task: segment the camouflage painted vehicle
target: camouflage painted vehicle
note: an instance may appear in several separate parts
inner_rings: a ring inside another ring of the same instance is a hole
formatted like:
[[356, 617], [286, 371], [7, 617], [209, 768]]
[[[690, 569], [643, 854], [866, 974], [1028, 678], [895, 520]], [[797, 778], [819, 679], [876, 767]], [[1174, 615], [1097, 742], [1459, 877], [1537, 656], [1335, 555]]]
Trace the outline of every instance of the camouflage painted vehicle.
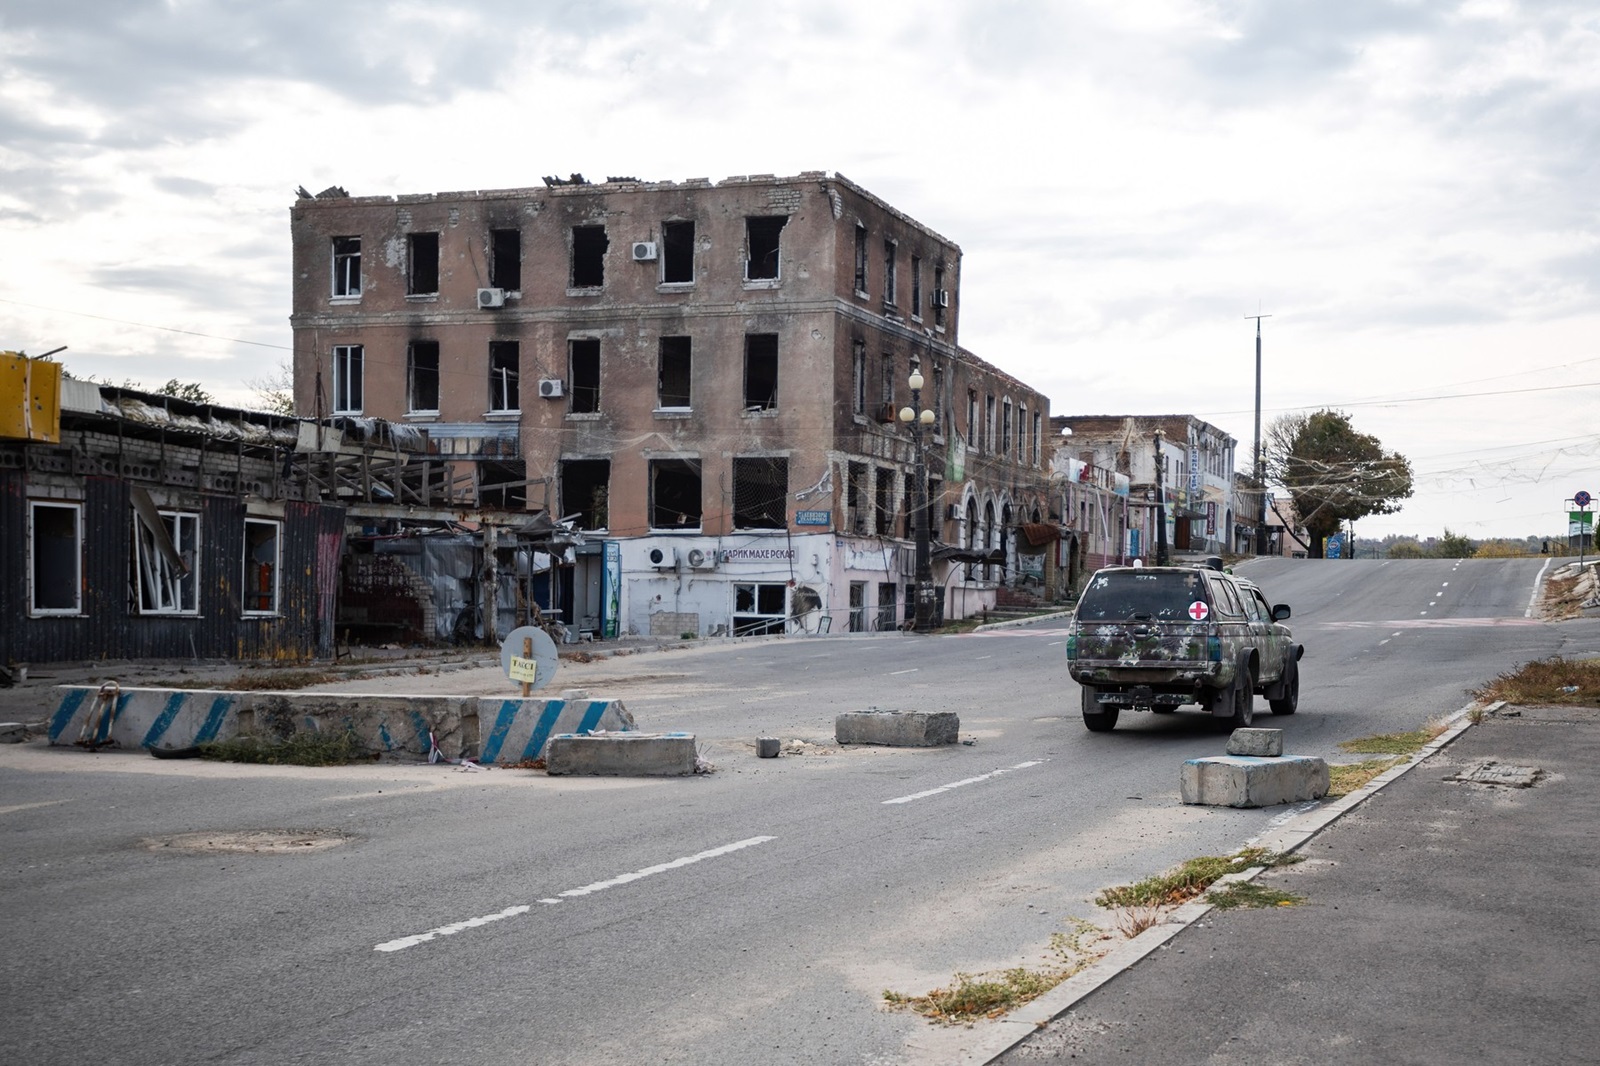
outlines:
[[1170, 712], [1185, 704], [1197, 704], [1226, 729], [1251, 725], [1256, 694], [1265, 695], [1274, 714], [1293, 714], [1298, 705], [1298, 664], [1304, 650], [1283, 622], [1291, 615], [1287, 604], [1270, 605], [1255, 584], [1215, 568], [1175, 567], [1108, 567], [1091, 576], [1077, 607], [1067, 641], [1070, 676], [1082, 686], [1082, 714], [1085, 726], [1095, 732], [1112, 730], [1122, 709]]

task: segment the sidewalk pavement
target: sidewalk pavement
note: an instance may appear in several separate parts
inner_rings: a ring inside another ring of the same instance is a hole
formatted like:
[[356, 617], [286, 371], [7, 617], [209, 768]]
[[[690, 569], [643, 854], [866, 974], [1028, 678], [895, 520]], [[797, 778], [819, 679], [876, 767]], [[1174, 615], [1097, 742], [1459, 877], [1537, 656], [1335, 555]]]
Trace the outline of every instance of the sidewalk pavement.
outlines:
[[[1306, 897], [1300, 906], [1211, 911], [992, 1061], [1014, 1066], [1039, 1063], [1260, 1064], [1595, 1062], [1600, 1054], [1600, 761], [1600, 710], [1568, 707], [1512, 708], [1486, 719], [1378, 791], [1300, 848], [1304, 863], [1264, 873], [1257, 882]], [[1532, 787], [1463, 783], [1450, 778], [1489, 761], [1541, 771]], [[1037, 1022], [1025, 1006], [1012, 1017]]]

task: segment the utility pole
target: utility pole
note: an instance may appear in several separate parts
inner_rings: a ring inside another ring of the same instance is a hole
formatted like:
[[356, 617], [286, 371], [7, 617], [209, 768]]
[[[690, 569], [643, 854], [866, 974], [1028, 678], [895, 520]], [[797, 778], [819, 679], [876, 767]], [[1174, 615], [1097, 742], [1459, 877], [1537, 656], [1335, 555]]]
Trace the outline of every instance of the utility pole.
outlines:
[[1155, 566], [1167, 566], [1170, 562], [1166, 532], [1166, 511], [1165, 507], [1163, 469], [1164, 463], [1161, 449], [1162, 437], [1159, 428], [1155, 434], [1155, 466], [1157, 517], [1156, 527], [1156, 549]]
[[1266, 491], [1266, 481], [1262, 468], [1261, 414], [1262, 382], [1262, 350], [1261, 319], [1273, 316], [1259, 314], [1255, 316], [1244, 316], [1246, 320], [1254, 319], [1256, 323], [1255, 358], [1254, 456], [1253, 476], [1257, 482], [1258, 494], [1256, 541], [1256, 555], [1267, 554]]

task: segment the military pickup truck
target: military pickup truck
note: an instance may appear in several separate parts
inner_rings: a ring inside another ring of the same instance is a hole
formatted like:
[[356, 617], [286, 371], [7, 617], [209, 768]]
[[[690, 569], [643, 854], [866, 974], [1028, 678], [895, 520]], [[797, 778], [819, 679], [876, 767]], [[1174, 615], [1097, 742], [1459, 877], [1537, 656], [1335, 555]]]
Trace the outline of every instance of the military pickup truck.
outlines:
[[1254, 583], [1210, 567], [1109, 567], [1096, 572], [1087, 582], [1066, 640], [1070, 676], [1082, 686], [1082, 715], [1085, 726], [1096, 733], [1114, 729], [1121, 709], [1169, 713], [1186, 704], [1197, 704], [1227, 730], [1252, 724], [1256, 694], [1265, 695], [1273, 714], [1294, 714], [1298, 704], [1299, 666], [1304, 650], [1284, 623], [1291, 615], [1286, 604], [1271, 605]]

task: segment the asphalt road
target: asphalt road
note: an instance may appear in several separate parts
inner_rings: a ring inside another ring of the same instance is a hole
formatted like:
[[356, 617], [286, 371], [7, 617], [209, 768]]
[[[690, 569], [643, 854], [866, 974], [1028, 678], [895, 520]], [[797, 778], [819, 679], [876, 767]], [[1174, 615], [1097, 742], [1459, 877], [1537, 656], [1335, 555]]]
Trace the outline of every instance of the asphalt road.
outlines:
[[[0, 748], [0, 896], [7, 916], [0, 937], [0, 1060], [9, 1063], [527, 1063], [923, 1063], [953, 1061], [972, 1034], [880, 1008], [883, 989], [919, 993], [964, 973], [1039, 962], [1071, 916], [1094, 917], [1093, 892], [1199, 854], [1233, 850], [1285, 812], [1183, 807], [1176, 797], [1181, 760], [1221, 750], [1222, 739], [1199, 714], [1125, 715], [1113, 734], [1088, 734], [1064, 663], [1059, 622], [961, 637], [883, 636], [722, 644], [566, 666], [555, 684], [622, 698], [644, 728], [694, 731], [718, 771], [688, 780], [568, 780], [517, 771], [384, 766], [312, 771], [156, 762], [138, 754]], [[1296, 637], [1306, 644], [1300, 713], [1262, 721], [1285, 729], [1287, 751], [1334, 756], [1341, 739], [1416, 726], [1465, 704], [1468, 689], [1521, 661], [1563, 651], [1566, 631], [1525, 617], [1540, 560], [1349, 562], [1263, 560], [1244, 567], [1274, 601], [1293, 605]], [[833, 715], [869, 706], [959, 711], [967, 744], [930, 751], [831, 749]], [[257, 829], [326, 830], [344, 835], [341, 847], [287, 854], [196, 854], [142, 842], [185, 832], [221, 833]], [[487, 671], [347, 686], [365, 690], [506, 691], [504, 680]], [[757, 761], [756, 735], [815, 741], [803, 754]]]

